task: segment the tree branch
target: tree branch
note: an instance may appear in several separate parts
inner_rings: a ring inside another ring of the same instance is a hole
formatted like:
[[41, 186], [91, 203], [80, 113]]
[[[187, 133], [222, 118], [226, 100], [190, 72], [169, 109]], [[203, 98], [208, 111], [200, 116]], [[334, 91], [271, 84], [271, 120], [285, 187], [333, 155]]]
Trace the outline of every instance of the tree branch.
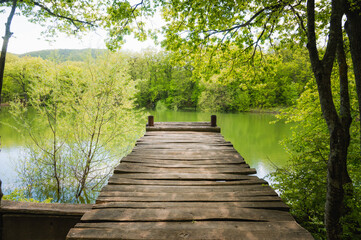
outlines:
[[34, 5], [39, 7], [48, 13], [52, 16], [54, 16], [54, 17], [67, 20], [74, 25], [77, 29], [78, 30], [80, 29], [79, 24], [82, 25], [88, 25], [93, 27], [97, 26], [93, 23], [88, 21], [80, 20], [78, 19], [65, 16], [62, 15], [54, 12], [50, 9], [44, 5], [38, 2], [34, 1], [31, 2], [34, 4]]
[[8, 44], [9, 40], [13, 33], [10, 30], [11, 23], [17, 7], [17, 0], [13, 0], [12, 3], [12, 7], [6, 23], [5, 26], [5, 34], [3, 38], [3, 42], [1, 51], [0, 60], [0, 104], [2, 100], [1, 96], [3, 83], [4, 74], [5, 70], [6, 57]]
[[242, 24], [235, 25], [232, 27], [227, 29], [219, 30], [209, 30], [204, 33], [209, 33], [209, 34], [206, 38], [211, 36], [212, 35], [220, 33], [222, 33], [226, 32], [227, 34], [232, 31], [238, 31], [240, 28], [249, 26], [253, 24], [253, 20], [255, 19], [261, 14], [268, 9], [266, 8], [264, 8], [262, 9], [252, 16], [249, 20]]
[[307, 35], [308, 39], [307, 48], [308, 48], [311, 62], [312, 68], [315, 69], [315, 67], [320, 65], [319, 54], [317, 48], [316, 40], [315, 25], [315, 1], [313, 0], [308, 0], [307, 3], [307, 17], [308, 15], [307, 24]]
[[[132, 7], [132, 10], [130, 14], [131, 15], [134, 17], [135, 17], [135, 14], [134, 13], [139, 6], [142, 5], [144, 0], [140, 0], [142, 1], [136, 4]], [[128, 18], [124, 24], [123, 23], [122, 30], [128, 25], [130, 21], [130, 17], [128, 17]], [[139, 26], [138, 27], [139, 29]]]
[[304, 24], [304, 22], [302, 18], [299, 14], [295, 9], [294, 6], [290, 5], [289, 5], [292, 11], [296, 16], [298, 20], [299, 24], [301, 28], [305, 33], [307, 32], [306, 28]]

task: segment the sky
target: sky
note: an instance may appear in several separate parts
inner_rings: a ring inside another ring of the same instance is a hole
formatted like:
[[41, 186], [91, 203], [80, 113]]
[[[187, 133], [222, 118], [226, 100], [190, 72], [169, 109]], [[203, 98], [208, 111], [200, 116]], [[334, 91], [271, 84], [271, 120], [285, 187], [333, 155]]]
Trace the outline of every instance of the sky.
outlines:
[[[44, 29], [40, 26], [36, 24], [28, 22], [25, 17], [16, 15], [13, 19], [11, 26], [11, 31], [13, 34], [9, 41], [8, 48], [9, 53], [21, 54], [33, 51], [53, 49], [73, 49], [96, 48], [106, 49], [104, 40], [106, 39], [106, 35], [105, 31], [98, 31], [90, 33], [81, 39], [63, 34], [60, 34], [50, 42], [43, 39], [41, 33]], [[129, 50], [139, 52], [147, 48], [151, 47], [159, 49], [161, 47], [156, 47], [151, 39], [144, 42], [140, 42], [131, 37], [126, 37], [127, 42], [122, 47], [123, 50]], [[5, 33], [5, 25], [7, 18], [7, 14], [0, 14], [0, 36], [3, 37]]]

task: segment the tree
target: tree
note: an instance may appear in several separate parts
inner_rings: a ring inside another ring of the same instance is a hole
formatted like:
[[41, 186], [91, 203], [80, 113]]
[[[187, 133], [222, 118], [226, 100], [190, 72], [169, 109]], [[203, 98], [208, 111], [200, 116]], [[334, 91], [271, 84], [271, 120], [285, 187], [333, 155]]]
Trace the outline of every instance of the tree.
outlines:
[[[136, 81], [132, 81], [126, 71], [127, 63], [116, 54], [112, 54], [100, 59], [81, 64], [68, 62], [60, 64], [48, 62], [48, 71], [32, 81], [29, 93], [29, 106], [25, 106], [19, 101], [11, 102], [11, 111], [21, 133], [28, 135], [31, 139], [26, 150], [26, 154], [21, 160], [17, 169], [27, 197], [42, 200], [50, 198], [57, 202], [75, 202], [88, 203], [93, 202], [121, 157], [127, 153], [142, 132], [145, 121], [144, 113], [139, 110], [134, 110], [134, 98]], [[28, 118], [29, 111], [36, 111], [36, 119]]]
[[[167, 24], [164, 28], [166, 39], [164, 43], [167, 49], [181, 51], [185, 55], [193, 53], [203, 54], [207, 51], [213, 52], [218, 49], [227, 52], [232, 44], [240, 50], [232, 56], [236, 58], [242, 55], [246, 51], [250, 51], [254, 54], [267, 43], [271, 46], [274, 41], [273, 36], [277, 36], [277, 42], [290, 42], [294, 41], [300, 44], [307, 43], [311, 65], [318, 87], [318, 91], [322, 112], [328, 128], [330, 151], [328, 160], [327, 189], [327, 194], [325, 210], [325, 221], [328, 239], [340, 239], [342, 232], [340, 219], [345, 213], [345, 187], [352, 185], [346, 166], [348, 149], [350, 138], [349, 130], [351, 122], [347, 75], [345, 74], [344, 47], [344, 41], [342, 31], [342, 18], [346, 14], [347, 22], [346, 27], [350, 42], [350, 47], [355, 75], [356, 85], [360, 87], [361, 53], [360, 43], [361, 35], [360, 15], [361, 11], [359, 0], [354, 1], [344, 0], [332, 0], [331, 5], [325, 1], [316, 2], [312, 0], [302, 1], [283, 0], [279, 1], [264, 1], [256, 0], [251, 2], [245, 1], [186, 1], [160, 0], [158, 1], [142, 1], [133, 7], [127, 2], [121, 6], [127, 6], [128, 14], [118, 14], [114, 21], [116, 27], [118, 23], [124, 24], [131, 17], [141, 15], [143, 10], [147, 14], [154, 12], [154, 7], [162, 6], [162, 11]], [[340, 66], [339, 70], [340, 98], [341, 105], [338, 113], [334, 104], [336, 100], [331, 90], [331, 74], [336, 55]], [[325, 39], [326, 45], [325, 49], [319, 47], [318, 42], [321, 38]], [[116, 42], [116, 35], [111, 35], [110, 42]], [[357, 101], [361, 101], [359, 94]], [[352, 194], [352, 190], [346, 194]], [[130, 32], [128, 27], [126, 32]]]
[[17, 0], [13, 0], [12, 3], [11, 10], [9, 16], [5, 25], [5, 35], [4, 35], [2, 48], [0, 56], [0, 105], [2, 101], [1, 95], [2, 91], [3, 79], [5, 67], [6, 57], [7, 49], [9, 40], [12, 34], [10, 30], [10, 28], [13, 17], [14, 16], [17, 4]]
[[[290, 211], [297, 221], [314, 235], [315, 239], [326, 239], [326, 233], [323, 221], [325, 214], [324, 208], [326, 200], [327, 181], [327, 158], [329, 151], [329, 137], [327, 125], [321, 115], [320, 102], [318, 96], [317, 86], [314, 79], [310, 79], [305, 89], [295, 106], [285, 110], [279, 116], [287, 121], [296, 123], [293, 128], [291, 137], [283, 141], [286, 148], [290, 155], [289, 162], [284, 168], [277, 169], [275, 173], [272, 174], [275, 178], [272, 184], [278, 191], [283, 199], [290, 207]], [[359, 239], [361, 231], [357, 228], [361, 222], [360, 208], [361, 204], [360, 192], [360, 163], [358, 129], [358, 122], [353, 121], [350, 130], [351, 140], [348, 152], [348, 156], [347, 167], [353, 182], [353, 198], [349, 198], [346, 202], [346, 208], [349, 214], [342, 218], [343, 239]], [[334, 96], [338, 96], [341, 88], [338, 84], [338, 71], [336, 66], [333, 70], [331, 78], [332, 84], [332, 91]], [[351, 116], [358, 116], [357, 99], [356, 90], [350, 93], [350, 98], [352, 105]], [[351, 90], [355, 88], [355, 84], [354, 80], [351, 76], [349, 81]], [[340, 101], [335, 103], [337, 110], [340, 106]]]
[[30, 89], [31, 83], [42, 77], [46, 71], [46, 69], [48, 66], [47, 62], [40, 58], [24, 57], [22, 58], [18, 58], [7, 63], [7, 68], [4, 75], [4, 82], [11, 86], [11, 92], [8, 93], [9, 96], [6, 96], [6, 88], [4, 88], [4, 96], [13, 99], [17, 97], [21, 99], [24, 103], [28, 103], [28, 97]]
[[129, 72], [133, 80], [141, 80], [137, 87], [139, 91], [137, 94], [137, 102], [140, 107], [152, 108], [156, 106], [157, 102], [162, 101], [166, 107], [174, 109], [195, 107], [197, 100], [197, 93], [196, 93], [198, 85], [196, 81], [192, 76], [192, 67], [190, 63], [180, 64], [174, 60], [174, 54], [167, 53], [163, 51], [159, 52], [153, 50], [149, 50], [139, 54], [130, 54], [126, 56], [130, 67]]
[[0, 7], [4, 9], [10, 7], [11, 9], [7, 21], [0, 59], [0, 104], [1, 102], [1, 95], [6, 58], [7, 48], [10, 38], [13, 34], [10, 29], [12, 20], [16, 10], [19, 10], [21, 14], [29, 18], [29, 22], [35, 22], [48, 27], [47, 31], [48, 35], [54, 37], [56, 31], [64, 32], [69, 34], [92, 29], [101, 21], [99, 14], [100, 9], [99, 4], [105, 4], [100, 1], [84, 0], [86, 1], [68, 0], [53, 1], [49, 0], [28, 0], [24, 1], [12, 0], [0, 0]]
[[[361, 117], [361, 48], [360, 44], [361, 40], [361, 28], [360, 24], [361, 20], [361, 4], [360, 0], [346, 0], [342, 1], [343, 9], [347, 17], [347, 20], [345, 24], [345, 29], [349, 38], [350, 49], [353, 65], [354, 74], [356, 81], [356, 88], [358, 99], [359, 112]], [[360, 152], [361, 150], [361, 120], [360, 122]]]

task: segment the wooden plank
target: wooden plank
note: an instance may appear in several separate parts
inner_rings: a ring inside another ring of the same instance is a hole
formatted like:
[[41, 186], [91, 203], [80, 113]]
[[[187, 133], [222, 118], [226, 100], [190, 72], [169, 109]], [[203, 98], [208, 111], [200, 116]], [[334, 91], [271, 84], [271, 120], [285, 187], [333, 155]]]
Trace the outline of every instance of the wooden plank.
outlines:
[[145, 139], [141, 139], [136, 142], [140, 144], [148, 145], [152, 143], [161, 144], [169, 143], [172, 144], [195, 144], [193, 143], [202, 144], [220, 145], [224, 144], [225, 145], [232, 145], [232, 143], [231, 142], [220, 139], [197, 138], [198, 137], [190, 138], [177, 137], [174, 137], [170, 138], [161, 138]]
[[174, 122], [156, 122], [155, 125], [182, 125], [180, 126], [189, 125], [201, 125], [210, 126], [210, 122], [200, 122], [196, 121], [192, 122], [193, 121], [189, 122], [178, 122], [172, 121]]
[[123, 185], [121, 184], [128, 185], [130, 184], [135, 185], [152, 185], [175, 186], [218, 186], [223, 185], [221, 186], [230, 185], [245, 185], [264, 184], [268, 184], [266, 181], [258, 178], [251, 178], [235, 181], [215, 181], [217, 180], [211, 181], [200, 180], [196, 181], [168, 180], [154, 180], [132, 179], [127, 179], [119, 177], [115, 177], [113, 176], [108, 180], [108, 184], [118, 184]]
[[183, 126], [185, 127], [177, 126], [156, 126], [152, 127], [146, 127], [146, 131], [187, 131], [206, 132], [221, 132], [220, 128], [218, 127], [199, 126]]
[[230, 144], [232, 143], [221, 138], [210, 138], [212, 139], [201, 137], [195, 137], [191, 138], [187, 137], [171, 137], [173, 138], [166, 137], [168, 138], [162, 137], [147, 137], [149, 138], [145, 138], [137, 140], [137, 143], [147, 144], [151, 144], [152, 142], [161, 143], [214, 143], [221, 143]]
[[208, 132], [203, 132], [185, 131], [162, 131], [164, 132], [158, 131], [160, 132], [146, 132], [145, 135], [163, 135], [167, 134], [172, 135], [177, 135], [181, 134], [186, 135], [208, 135], [217, 136], [221, 136], [221, 134], [220, 133]]
[[197, 141], [193, 139], [191, 140], [187, 140], [177, 141], [173, 139], [169, 139], [165, 140], [154, 140], [148, 141], [150, 140], [144, 141], [138, 141], [136, 142], [136, 146], [141, 146], [160, 145], [173, 145], [178, 146], [176, 145], [182, 146], [195, 145], [200, 146], [204, 145], [215, 146], [224, 146], [233, 147], [232, 143], [219, 141], [211, 141], [199, 140]]
[[[243, 161], [243, 157], [234, 152], [229, 151], [228, 150], [229, 154], [225, 153], [223, 156], [223, 154], [216, 151], [206, 151], [194, 153], [190, 151], [186, 153], [183, 151], [176, 152], [164, 151], [166, 149], [158, 149], [159, 152], [155, 151], [134, 151], [129, 155], [128, 155], [123, 158], [132, 158], [132, 159], [136, 158], [162, 160], [218, 160], [233, 160], [242, 159]], [[184, 152], [184, 154], [181, 153]]]
[[224, 160], [231, 159], [243, 159], [241, 156], [234, 152], [228, 151], [229, 153], [230, 154], [224, 153], [224, 155], [218, 151], [213, 151], [193, 152], [190, 151], [186, 152], [182, 151], [176, 152], [164, 151], [164, 149], [158, 149], [158, 154], [156, 150], [146, 151], [134, 151], [129, 155], [125, 157], [128, 158], [137, 158], [167, 160], [173, 160], [171, 159], [180, 160], [217, 160], [226, 159]]
[[211, 161], [205, 162], [199, 161], [199, 162], [173, 161], [168, 161], [166, 160], [153, 163], [153, 161], [141, 162], [143, 161], [134, 161], [134, 162], [130, 160], [131, 161], [121, 161], [120, 164], [130, 164], [134, 166], [144, 167], [157, 168], [193, 168], [191, 169], [198, 168], [220, 168], [218, 169], [227, 168], [249, 168], [249, 165], [244, 162], [229, 163], [225, 163], [225, 164], [221, 162], [219, 163], [214, 163]]
[[[153, 173], [155, 174], [148, 173], [136, 174], [128, 173], [120, 174], [122, 173], [118, 173], [114, 175], [110, 178], [126, 178], [131, 179], [152, 180], [241, 180], [245, 179], [244, 176], [240, 175], [232, 174], [221, 174], [193, 173], [174, 173], [164, 174], [166, 173], [161, 174]], [[257, 172], [253, 169], [251, 169], [252, 174]]]
[[207, 135], [202, 136], [191, 134], [193, 135], [173, 135], [165, 134], [167, 135], [147, 136], [143, 137], [137, 140], [137, 142], [144, 142], [163, 141], [176, 141], [183, 142], [181, 141], [191, 142], [195, 141], [195, 142], [199, 141], [204, 142], [225, 142], [230, 143], [230, 142], [225, 140], [221, 135], [217, 136], [213, 136]]
[[[182, 169], [182, 174], [188, 173], [197, 174], [195, 173], [204, 174], [246, 174], [244, 175], [251, 174], [255, 174], [256, 170], [252, 168], [239, 168], [241, 169], [223, 168], [218, 169], [210, 168], [197, 168], [199, 169], [193, 168], [180, 168], [178, 169]], [[172, 168], [160, 168], [140, 167], [119, 167], [114, 170], [114, 174], [123, 174], [131, 173], [129, 174], [139, 173], [145, 173], [149, 174], [158, 173], [165, 173], [172, 174], [172, 173], [176, 174], [180, 171], [179, 170]]]
[[249, 167], [250, 166], [244, 162], [246, 161], [240, 160], [230, 160], [226, 161], [216, 160], [178, 160], [174, 159], [170, 160], [163, 159], [159, 160], [153, 159], [144, 159], [132, 158], [128, 158], [126, 159], [122, 159], [121, 163], [129, 163], [140, 164], [146, 166], [159, 166], [168, 167], [179, 165], [177, 166], [200, 167], [211, 167], [226, 166], [231, 167], [243, 164], [248, 166]]
[[168, 167], [167, 168], [161, 167], [140, 166], [136, 166], [124, 165], [120, 164], [114, 169], [114, 173], [159, 173], [157, 174], [164, 173], [170, 174], [172, 173], [176, 174], [180, 172], [180, 170], [182, 174], [188, 173], [192, 173], [197, 174], [195, 173], [204, 174], [255, 174], [256, 170], [252, 168], [242, 167], [236, 166], [232, 168], [210, 168], [212, 167], [204, 168], [205, 167], [191, 168], [187, 167], [187, 168], [178, 167], [174, 168]]
[[170, 186], [148, 185], [144, 186], [140, 185], [106, 185], [101, 191], [109, 191], [132, 192], [164, 192], [162, 193], [173, 192], [190, 193], [194, 192], [198, 193], [207, 192], [207, 193], [212, 192], [237, 192], [268, 191], [274, 191], [270, 186], [266, 185], [242, 185], [220, 186]]
[[169, 155], [173, 155], [182, 156], [182, 155], [189, 156], [197, 156], [201, 157], [203, 156], [207, 157], [216, 156], [220, 158], [227, 157], [241, 157], [237, 151], [233, 148], [225, 149], [219, 149], [213, 150], [215, 149], [209, 149], [206, 151], [203, 149], [187, 149], [186, 153], [183, 149], [159, 149], [143, 148], [139, 148], [135, 147], [132, 152], [131, 154], [134, 155], [140, 155], [144, 156], [145, 155], [150, 154], [158, 156], [165, 154]]
[[294, 221], [293, 217], [288, 213], [283, 211], [260, 209], [238, 208], [207, 209], [198, 208], [176, 209], [120, 209], [116, 208], [112, 209], [108, 208], [106, 209], [94, 209], [85, 213], [81, 219], [83, 221], [140, 221], [144, 222], [151, 221], [191, 221], [212, 220], [216, 219], [221, 220], [256, 221]]
[[210, 202], [253, 202], [276, 201], [282, 201], [278, 196], [241, 196], [229, 198], [224, 198], [220, 197], [216, 198], [204, 198], [193, 196], [188, 197], [183, 195], [177, 195], [173, 197], [141, 197], [143, 198], [137, 197], [114, 197], [108, 196], [104, 197], [100, 196], [97, 198], [96, 203], [111, 202], [205, 202], [203, 203]]
[[121, 163], [130, 163], [139, 164], [147, 166], [161, 166], [165, 167], [169, 166], [169, 167], [177, 165], [180, 166], [197, 167], [197, 166], [201, 167], [214, 166], [212, 167], [222, 166], [226, 166], [231, 167], [239, 165], [245, 165], [250, 166], [244, 162], [246, 161], [240, 160], [230, 160], [226, 161], [216, 160], [178, 160], [174, 159], [170, 160], [163, 159], [159, 160], [153, 159], [142, 159], [132, 158], [122, 159]]
[[145, 200], [152, 199], [156, 200], [161, 199], [160, 201], [165, 201], [167, 198], [170, 201], [207, 201], [208, 199], [212, 199], [212, 201], [237, 201], [237, 199], [241, 197], [258, 196], [278, 196], [274, 191], [264, 190], [256, 191], [232, 192], [155, 192], [134, 192], [112, 191], [102, 191], [99, 195], [99, 197], [127, 197], [136, 199], [141, 198]]
[[209, 222], [165, 223], [159, 223], [157, 226], [156, 223], [142, 223], [142, 226], [125, 223], [114, 224], [104, 223], [98, 227], [91, 225], [78, 225], [69, 232], [67, 239], [77, 240], [94, 239], [139, 239], [159, 240], [202, 239], [206, 240], [211, 239], [228, 239], [271, 240], [287, 239], [304, 240], [313, 239], [310, 233], [309, 233], [294, 222], [270, 223], [265, 224], [257, 223], [233, 222], [229, 222], [222, 223], [218, 221], [213, 224]]
[[138, 160], [138, 161], [142, 160], [146, 161], [159, 160], [167, 160], [190, 161], [212, 161], [215, 163], [230, 163], [228, 162], [236, 163], [240, 163], [245, 161], [242, 157], [232, 156], [223, 156], [223, 158], [220, 156], [194, 156], [196, 155], [191, 156], [183, 155], [185, 156], [177, 155], [179, 156], [175, 155], [168, 154], [170, 155], [164, 154], [160, 155], [146, 154], [133, 154], [127, 156], [121, 159], [123, 160], [120, 161], [133, 160]]
[[215, 209], [222, 208], [250, 208], [267, 209], [271, 209], [284, 211], [288, 211], [289, 207], [281, 201], [261, 201], [257, 202], [207, 202], [207, 205], [203, 202], [104, 202], [97, 204], [93, 206], [94, 209], [107, 208], [159, 208], [163, 209], [178, 208], [211, 208]]
[[131, 192], [104, 191], [103, 191], [100, 194], [97, 199], [98, 202], [107, 202], [111, 201], [118, 202], [180, 202], [238, 202], [251, 201], [255, 202], [260, 201], [282, 201], [275, 192], [267, 191], [254, 191], [246, 192], [238, 193], [240, 192], [228, 193], [217, 192], [215, 193], [153, 193]]
[[154, 142], [149, 142], [149, 144], [145, 143], [138, 143], [137, 147], [150, 148], [155, 149], [151, 147], [157, 147], [161, 146], [166, 147], [170, 149], [180, 149], [185, 148], [192, 147], [193, 149], [198, 149], [201, 147], [217, 148], [224, 147], [229, 147], [226, 149], [232, 149], [230, 148], [234, 146], [230, 143], [220, 142], [198, 142], [196, 146], [196, 148], [195, 147], [194, 143], [190, 141], [188, 142], [179, 143], [175, 142], [162, 142], [152, 141]]
[[[194, 145], [192, 144], [156, 144], [152, 145], [139, 145], [134, 147], [134, 150], [151, 149], [151, 150], [164, 149], [174, 149], [174, 148], [185, 151], [187, 150], [194, 149]], [[226, 145], [213, 145], [207, 144], [202, 145], [198, 144], [197, 146], [197, 150], [222, 150], [233, 150], [232, 146]]]
[[219, 165], [221, 164], [215, 165], [210, 165], [212, 164], [204, 165], [195, 164], [191, 162], [187, 164], [177, 164], [177, 162], [172, 163], [174, 164], [162, 165], [164, 164], [145, 163], [139, 162], [141, 163], [129, 163], [121, 161], [117, 168], [138, 168], [143, 169], [141, 168], [151, 169], [155, 169], [166, 168], [169, 170], [173, 169], [177, 169], [181, 172], [186, 168], [200, 168], [198, 169], [206, 168], [209, 170], [214, 170], [235, 169], [233, 170], [238, 169], [249, 168], [247, 164], [243, 163], [242, 164], [224, 165]]
[[47, 215], [76, 216], [80, 216], [84, 214], [84, 212], [91, 210], [92, 206], [91, 204], [75, 204], [53, 203], [44, 203], [26, 202], [22, 202], [5, 200], [1, 200], [1, 205], [0, 212], [8, 214], [29, 214], [36, 215], [38, 214], [43, 215]]
[[226, 232], [224, 231], [213, 229], [207, 229], [197, 230], [193, 229], [189, 230], [182, 230], [176, 229], [172, 230], [152, 229], [148, 231], [142, 231], [119, 229], [89, 228], [73, 228], [69, 233], [67, 239], [79, 240], [98, 239], [105, 239], [109, 240], [114, 239], [121, 240], [119, 239], [136, 240], [146, 239], [151, 240], [165, 240], [190, 239], [188, 240], [197, 239], [201, 239], [205, 240], [212, 239], [239, 239], [260, 240], [285, 239], [302, 240], [313, 239], [310, 233], [309, 233], [304, 230], [296, 230], [284, 232], [261, 231], [247, 230], [240, 231], [236, 229], [232, 229]]
[[220, 229], [229, 230], [234, 229], [260, 231], [270, 230], [273, 231], [285, 231], [302, 229], [298, 223], [294, 221], [278, 222], [268, 222], [265, 225], [264, 222], [228, 221], [215, 221], [206, 221], [184, 222], [121, 222], [97, 222], [77, 223], [75, 227], [78, 228], [90, 228], [94, 227], [103, 228], [113, 228], [117, 229], [138, 230], [165, 229], [171, 230], [180, 229], [193, 229], [197, 230], [204, 229]]

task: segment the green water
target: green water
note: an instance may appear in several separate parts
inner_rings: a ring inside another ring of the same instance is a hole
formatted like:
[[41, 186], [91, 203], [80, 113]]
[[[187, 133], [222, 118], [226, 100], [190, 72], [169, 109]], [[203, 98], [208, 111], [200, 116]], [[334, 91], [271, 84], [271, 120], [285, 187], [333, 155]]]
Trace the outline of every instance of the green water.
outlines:
[[[221, 132], [225, 139], [232, 142], [235, 148], [245, 159], [250, 166], [256, 168], [258, 176], [263, 178], [275, 169], [274, 165], [283, 166], [287, 160], [287, 154], [278, 142], [290, 134], [289, 126], [281, 122], [274, 124], [268, 124], [276, 119], [273, 114], [247, 113], [225, 114], [217, 113], [217, 123], [221, 128]], [[16, 185], [16, 181], [18, 177], [15, 170], [17, 160], [22, 157], [22, 150], [26, 141], [16, 130], [6, 124], [12, 124], [13, 120], [7, 110], [3, 108], [0, 112], [0, 134], [1, 138], [0, 153], [0, 178], [3, 182], [3, 187], [8, 190], [13, 189]], [[210, 121], [210, 113], [170, 111], [158, 112], [151, 111], [150, 114], [154, 115], [156, 121]]]

